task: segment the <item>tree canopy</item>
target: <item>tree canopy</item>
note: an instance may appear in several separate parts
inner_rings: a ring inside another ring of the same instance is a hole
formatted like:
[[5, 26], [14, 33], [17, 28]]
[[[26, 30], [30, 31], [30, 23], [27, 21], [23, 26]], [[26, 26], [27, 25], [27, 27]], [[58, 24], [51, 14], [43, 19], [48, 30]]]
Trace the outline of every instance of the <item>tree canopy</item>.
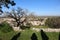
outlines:
[[9, 4], [11, 4], [11, 6], [14, 6], [16, 3], [12, 0], [0, 0], [0, 12], [3, 12], [2, 9], [3, 6], [7, 8], [9, 8]]

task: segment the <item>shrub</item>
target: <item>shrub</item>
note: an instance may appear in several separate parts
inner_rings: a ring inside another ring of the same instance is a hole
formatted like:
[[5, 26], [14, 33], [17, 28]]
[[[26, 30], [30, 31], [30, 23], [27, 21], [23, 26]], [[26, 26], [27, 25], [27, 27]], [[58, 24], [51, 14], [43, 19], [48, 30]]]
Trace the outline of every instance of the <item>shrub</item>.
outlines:
[[21, 29], [31, 29], [29, 28], [33, 25], [30, 23], [28, 23], [25, 25], [20, 26]]
[[45, 25], [46, 25], [51, 28], [60, 28], [60, 17], [55, 17], [57, 18], [52, 17], [54, 18], [48, 18], [45, 23]]
[[27, 23], [26, 26], [26, 28], [29, 28], [33, 25], [31, 23]]
[[22, 29], [24, 29], [27, 28], [23, 25], [19, 27]]
[[6, 22], [5, 21], [1, 23], [0, 26], [0, 30], [5, 33], [9, 32], [13, 30], [11, 26]]

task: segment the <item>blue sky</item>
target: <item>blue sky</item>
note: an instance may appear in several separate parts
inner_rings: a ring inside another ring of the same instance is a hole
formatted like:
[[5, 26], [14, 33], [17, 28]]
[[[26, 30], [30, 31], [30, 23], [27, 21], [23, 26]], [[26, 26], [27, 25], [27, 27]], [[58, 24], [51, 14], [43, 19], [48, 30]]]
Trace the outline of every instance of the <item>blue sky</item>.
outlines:
[[[14, 7], [15, 8], [20, 7], [24, 9], [27, 9], [31, 12], [35, 12], [35, 15], [44, 16], [60, 16], [60, 0], [14, 0], [16, 4]], [[11, 8], [12, 8], [12, 7], [11, 6]]]

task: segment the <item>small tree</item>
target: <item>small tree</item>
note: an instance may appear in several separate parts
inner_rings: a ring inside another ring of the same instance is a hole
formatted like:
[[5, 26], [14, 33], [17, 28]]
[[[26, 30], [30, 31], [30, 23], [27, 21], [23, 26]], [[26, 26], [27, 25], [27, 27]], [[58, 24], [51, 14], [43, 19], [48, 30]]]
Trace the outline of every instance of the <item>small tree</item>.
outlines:
[[37, 16], [33, 13], [35, 12], [31, 12], [28, 16], [29, 17], [35, 19], [36, 17]]
[[20, 27], [25, 24], [23, 23], [25, 22], [27, 17], [26, 16], [26, 12], [21, 8], [19, 8], [16, 10], [13, 9], [11, 13], [10, 12], [9, 17], [13, 18], [15, 21], [18, 28], [20, 25]]

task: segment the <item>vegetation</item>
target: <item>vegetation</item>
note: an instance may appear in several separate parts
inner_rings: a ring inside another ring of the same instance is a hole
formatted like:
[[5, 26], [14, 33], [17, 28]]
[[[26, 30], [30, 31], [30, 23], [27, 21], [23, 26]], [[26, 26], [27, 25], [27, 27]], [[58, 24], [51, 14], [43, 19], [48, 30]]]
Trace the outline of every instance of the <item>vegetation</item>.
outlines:
[[31, 26], [31, 28], [50, 28], [47, 26]]
[[[38, 32], [30, 30], [24, 30], [26, 31], [22, 31], [20, 35], [17, 39], [18, 40], [31, 40], [31, 36], [32, 36], [34, 32], [35, 34], [36, 35], [38, 40], [42, 40], [41, 33], [42, 32]], [[17, 32], [13, 32], [13, 31], [6, 33], [2, 33], [0, 30], [0, 39], [5, 40], [11, 40], [11, 38], [17, 34], [19, 33]], [[45, 33], [49, 38], [49, 40], [60, 40], [58, 39], [59, 37], [59, 33], [57, 32], [45, 32]]]
[[18, 6], [17, 11], [13, 9], [11, 13], [10, 12], [9, 17], [13, 18], [15, 20], [16, 24], [15, 23], [16, 27], [18, 27], [24, 25], [24, 23], [26, 20], [26, 16], [25, 12], [21, 7], [20, 9]]
[[4, 12], [2, 10], [2, 6], [9, 8], [9, 4], [11, 4], [13, 7], [16, 3], [14, 1], [10, 0], [0, 0], [0, 12]]
[[[16, 21], [13, 21], [17, 23], [15, 24], [17, 28], [18, 27], [20, 26], [23, 30], [24, 29], [26, 30], [19, 32], [17, 32], [13, 31], [12, 27], [6, 22], [2, 22], [0, 25], [0, 40], [49, 40], [47, 39], [52, 40], [59, 40], [60, 35], [59, 32], [45, 32], [42, 30], [39, 32], [33, 31], [29, 29], [30, 27], [32, 28], [30, 23], [27, 23], [27, 26], [24, 26], [24, 21], [25, 23], [27, 21], [27, 17], [25, 16], [27, 16], [25, 11], [23, 9], [19, 8], [17, 10], [13, 9], [12, 12], [10, 12], [8, 16], [14, 19]], [[46, 27], [44, 26], [35, 26], [33, 27], [40, 28], [45, 28], [49, 27], [54, 28], [60, 28], [60, 17], [55, 17], [57, 18], [52, 17], [54, 18], [49, 18], [47, 19], [45, 25], [46, 23]], [[0, 0], [0, 12], [3, 12], [2, 9], [3, 6], [9, 8], [9, 4], [11, 4], [13, 7], [15, 4], [15, 2], [11, 0]], [[34, 18], [31, 20], [37, 19], [41, 21], [42, 23], [43, 19], [38, 18], [36, 15], [32, 14], [31, 14], [28, 16]], [[22, 18], [25, 18], [23, 21]], [[27, 29], [24, 28], [29, 28]], [[36, 19], [36, 17], [37, 17], [37, 18]], [[21, 20], [22, 20], [22, 21], [21, 22]]]
[[60, 17], [51, 17], [53, 18], [49, 18], [45, 21], [47, 22], [44, 24], [51, 28], [60, 28]]
[[26, 26], [26, 28], [31, 28], [32, 24], [31, 23], [27, 23]]
[[12, 31], [13, 31], [12, 27], [6, 22], [5, 21], [1, 23], [0, 26], [0, 30], [1, 32], [6, 33]]
[[19, 27], [22, 29], [30, 29], [32, 25], [31, 23], [26, 23], [26, 25], [23, 25]]

